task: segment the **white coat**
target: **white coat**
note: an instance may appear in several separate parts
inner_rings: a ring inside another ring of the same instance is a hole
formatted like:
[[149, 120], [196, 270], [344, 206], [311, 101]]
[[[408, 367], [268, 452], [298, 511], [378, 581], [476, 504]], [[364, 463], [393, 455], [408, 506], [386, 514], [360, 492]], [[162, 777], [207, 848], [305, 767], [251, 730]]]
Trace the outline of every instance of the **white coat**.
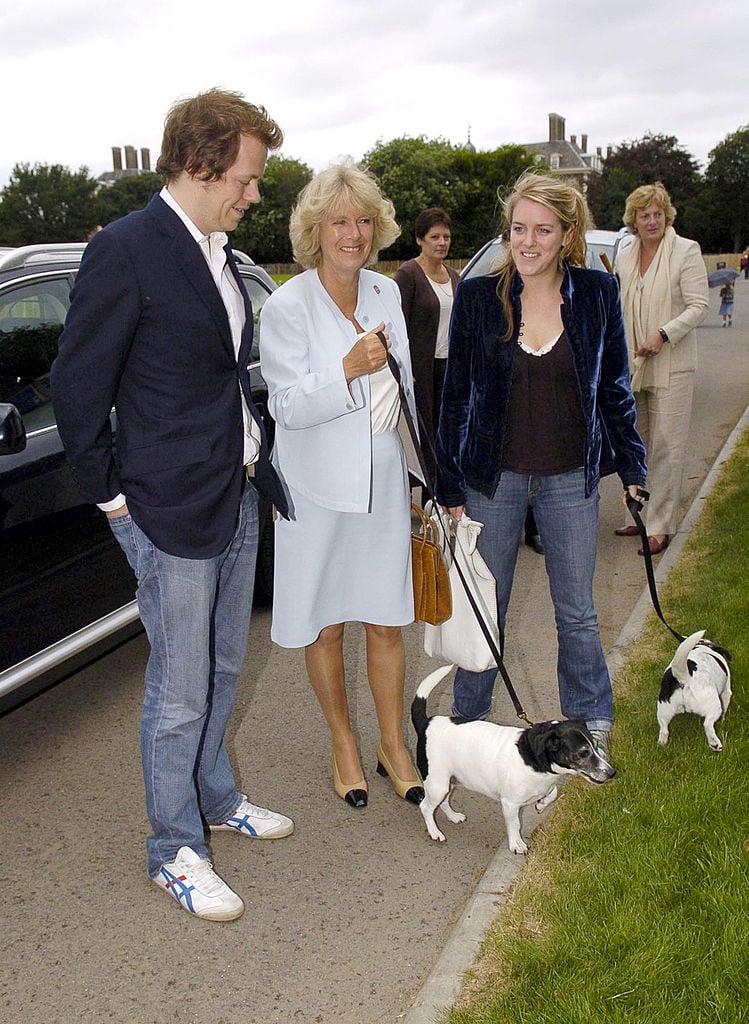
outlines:
[[[337, 511], [366, 513], [369, 508], [371, 473], [370, 389], [367, 375], [346, 383], [342, 360], [356, 342], [357, 330], [336, 306], [313, 269], [287, 281], [267, 299], [261, 314], [259, 341], [262, 373], [267, 384], [269, 411], [276, 423], [273, 462], [285, 483], [319, 506]], [[391, 351], [400, 367], [402, 381], [412, 418], [416, 418], [408, 340], [398, 287], [392, 280], [370, 270], [360, 271], [355, 318], [364, 330], [373, 330], [383, 321], [392, 344]], [[421, 476], [408, 445], [404, 443], [410, 471]]]

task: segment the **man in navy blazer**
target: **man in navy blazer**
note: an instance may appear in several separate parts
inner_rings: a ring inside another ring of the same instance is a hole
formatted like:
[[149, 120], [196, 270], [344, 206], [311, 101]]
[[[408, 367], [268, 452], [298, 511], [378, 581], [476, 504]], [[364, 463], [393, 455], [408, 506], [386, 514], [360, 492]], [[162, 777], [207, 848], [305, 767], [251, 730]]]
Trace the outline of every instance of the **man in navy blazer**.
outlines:
[[[244, 902], [214, 871], [208, 857], [205, 826], [263, 839], [281, 838], [294, 830], [290, 818], [253, 804], [237, 788], [223, 739], [247, 648], [258, 538], [258, 494], [271, 501], [282, 516], [288, 514], [283, 488], [271, 464], [262, 421], [252, 401], [248, 365], [253, 329], [252, 310], [226, 237], [257, 201], [268, 150], [280, 147], [283, 133], [263, 108], [250, 104], [238, 93], [215, 89], [175, 104], [168, 115], [157, 169], [166, 185], [145, 208], [105, 227], [93, 237], [84, 254], [52, 374], [53, 403], [65, 450], [84, 497], [102, 508], [136, 575], [139, 609], [150, 643], [141, 728], [141, 743], [147, 808], [153, 831], [147, 842], [149, 876], [187, 911], [211, 920], [230, 920], [242, 914]], [[116, 441], [109, 424], [112, 406], [118, 419]]]

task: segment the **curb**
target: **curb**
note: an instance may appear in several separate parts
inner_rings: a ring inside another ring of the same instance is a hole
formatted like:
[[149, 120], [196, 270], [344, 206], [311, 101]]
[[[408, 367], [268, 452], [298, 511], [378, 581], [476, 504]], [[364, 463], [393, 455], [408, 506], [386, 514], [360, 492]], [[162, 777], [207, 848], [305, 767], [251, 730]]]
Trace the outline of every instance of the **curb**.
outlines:
[[[520, 874], [525, 863], [524, 859], [513, 854], [504, 846], [495, 854], [452, 931], [444, 948], [411, 1007], [400, 1019], [405, 1024], [433, 1024], [451, 1008], [459, 994], [465, 972], [472, 966], [488, 929], [507, 900], [510, 887]], [[749, 405], [726, 441], [682, 521], [674, 540], [665, 551], [655, 573], [656, 583], [663, 583], [679, 556], [725, 463], [733, 453], [745, 431], [749, 428]], [[605, 660], [612, 677], [622, 668], [632, 641], [640, 632], [653, 609], [647, 584]], [[525, 833], [532, 834], [552, 807], [539, 816], [531, 807], [524, 811]]]

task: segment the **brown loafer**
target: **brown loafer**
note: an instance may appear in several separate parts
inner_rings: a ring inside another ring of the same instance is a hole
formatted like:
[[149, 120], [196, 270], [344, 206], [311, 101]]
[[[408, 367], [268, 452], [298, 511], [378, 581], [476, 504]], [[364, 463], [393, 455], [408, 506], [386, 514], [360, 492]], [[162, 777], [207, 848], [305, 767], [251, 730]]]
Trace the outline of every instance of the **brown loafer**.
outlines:
[[615, 535], [622, 537], [639, 536], [639, 528], [635, 525], [630, 525], [623, 527], [614, 530]]
[[[663, 540], [659, 542], [655, 537], [648, 537], [648, 543], [650, 554], [655, 555], [661, 553], [668, 547], [670, 539], [668, 535], [665, 535]], [[644, 551], [642, 547], [638, 551], [639, 555], [644, 556]]]

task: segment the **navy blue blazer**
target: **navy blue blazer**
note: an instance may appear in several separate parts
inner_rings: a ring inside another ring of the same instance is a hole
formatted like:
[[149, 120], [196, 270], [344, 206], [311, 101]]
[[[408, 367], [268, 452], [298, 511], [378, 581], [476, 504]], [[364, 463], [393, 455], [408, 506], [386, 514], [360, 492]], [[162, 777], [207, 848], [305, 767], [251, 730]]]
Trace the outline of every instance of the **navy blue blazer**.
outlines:
[[[157, 194], [146, 208], [104, 227], [87, 246], [71, 297], [71, 303], [51, 377], [53, 403], [63, 445], [85, 500], [103, 504], [123, 492], [133, 519], [159, 549], [181, 557], [209, 558], [223, 551], [235, 532], [244, 479], [241, 389], [261, 430], [262, 444], [255, 477], [258, 490], [286, 516], [286, 498], [270, 461], [264, 427], [252, 401], [248, 365], [253, 333], [253, 312], [228, 244], [226, 257], [245, 300], [246, 321], [238, 359], [234, 351], [227, 312], [203, 254], [178, 215]], [[117, 416], [116, 445], [109, 424], [113, 405]]]
[[[515, 275], [511, 295], [514, 311], [515, 332], [509, 341], [500, 341], [506, 326], [504, 311], [496, 293], [497, 276], [485, 276], [463, 280], [457, 289], [451, 320], [450, 343], [437, 440], [437, 498], [445, 507], [458, 507], [466, 502], [466, 485], [491, 498], [498, 487], [507, 426], [513, 363], [520, 321], [520, 296], [523, 285], [520, 275]], [[586, 428], [585, 463], [585, 496], [592, 494], [602, 476], [617, 471], [624, 486], [646, 484], [645, 449], [636, 428], [636, 409], [631, 389], [628, 357], [617, 281], [613, 274], [565, 266], [561, 313], [574, 364]]]

